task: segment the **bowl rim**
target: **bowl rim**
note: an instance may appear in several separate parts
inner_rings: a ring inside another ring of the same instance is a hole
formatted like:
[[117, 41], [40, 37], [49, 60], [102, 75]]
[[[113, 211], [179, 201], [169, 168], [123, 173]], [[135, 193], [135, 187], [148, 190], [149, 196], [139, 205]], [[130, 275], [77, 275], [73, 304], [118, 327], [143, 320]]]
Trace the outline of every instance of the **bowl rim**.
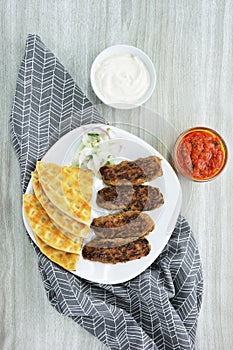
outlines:
[[[108, 47], [101, 51], [95, 58], [92, 64], [90, 72], [90, 79], [92, 88], [96, 96], [105, 104], [113, 108], [120, 109], [132, 109], [140, 106], [144, 104], [152, 95], [154, 91], [156, 84], [157, 80], [157, 76], [155, 67], [152, 61], [148, 55], [142, 50], [134, 46], [125, 44], [117, 44]], [[145, 94], [133, 104], [119, 103], [109, 103], [100, 92], [96, 83], [95, 77], [96, 67], [101, 60], [111, 56], [116, 49], [123, 50], [132, 54], [139, 57], [145, 65], [149, 73], [150, 77], [150, 84]]]
[[[175, 168], [181, 175], [190, 180], [194, 182], [208, 182], [215, 179], [217, 177], [223, 173], [223, 172], [226, 168], [228, 161], [228, 149], [226, 141], [223, 138], [216, 130], [210, 127], [206, 126], [195, 126], [197, 127], [192, 127], [185, 130], [179, 135], [174, 144], [172, 154], [172, 158], [173, 164]], [[199, 131], [208, 132], [218, 137], [221, 143], [221, 146], [224, 151], [224, 159], [221, 168], [213, 175], [209, 177], [201, 179], [196, 178], [190, 175], [190, 176], [183, 170], [178, 161], [176, 155], [177, 148], [181, 141], [184, 136], [185, 136], [195, 131]]]

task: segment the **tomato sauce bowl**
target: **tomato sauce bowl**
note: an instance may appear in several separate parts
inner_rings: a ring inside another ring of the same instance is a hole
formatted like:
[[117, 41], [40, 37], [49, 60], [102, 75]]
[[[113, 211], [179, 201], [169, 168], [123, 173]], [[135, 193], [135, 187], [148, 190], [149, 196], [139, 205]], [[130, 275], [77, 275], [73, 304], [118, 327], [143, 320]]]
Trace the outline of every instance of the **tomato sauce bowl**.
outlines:
[[226, 144], [222, 137], [213, 129], [206, 127], [194, 127], [185, 131], [178, 137], [173, 150], [173, 160], [176, 170], [188, 179], [199, 182], [203, 182], [211, 180], [217, 177], [222, 172], [226, 165], [228, 156], [228, 152]]

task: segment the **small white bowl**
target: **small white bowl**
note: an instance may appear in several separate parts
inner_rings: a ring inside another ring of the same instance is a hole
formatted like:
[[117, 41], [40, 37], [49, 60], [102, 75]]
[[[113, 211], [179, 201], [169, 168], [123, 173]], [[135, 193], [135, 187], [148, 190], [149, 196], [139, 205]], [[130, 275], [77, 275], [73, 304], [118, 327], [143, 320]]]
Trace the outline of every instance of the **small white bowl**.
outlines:
[[[95, 93], [100, 100], [105, 104], [111, 107], [121, 109], [131, 109], [139, 106], [145, 103], [151, 96], [154, 90], [156, 83], [156, 71], [154, 66], [150, 58], [141, 50], [133, 46], [125, 45], [116, 45], [107, 48], [100, 53], [95, 59], [92, 65], [91, 70], [90, 78], [92, 87]], [[130, 54], [139, 58], [143, 62], [147, 69], [149, 73], [150, 79], [150, 83], [147, 90], [145, 94], [134, 103], [133, 104], [121, 103], [112, 103], [106, 100], [100, 91], [97, 83], [95, 78], [96, 72], [101, 62], [113, 55], [126, 54], [126, 53]]]

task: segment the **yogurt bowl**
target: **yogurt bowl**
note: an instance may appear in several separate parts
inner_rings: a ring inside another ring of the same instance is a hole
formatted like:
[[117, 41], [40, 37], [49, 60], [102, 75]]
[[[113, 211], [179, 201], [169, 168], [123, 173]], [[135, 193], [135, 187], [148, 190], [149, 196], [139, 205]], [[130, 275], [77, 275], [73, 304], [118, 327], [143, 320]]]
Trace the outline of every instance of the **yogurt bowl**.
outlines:
[[133, 46], [125, 45], [116, 45], [105, 49], [97, 56], [92, 65], [90, 77], [92, 88], [99, 99], [105, 104], [114, 108], [123, 109], [131, 109], [139, 106], [145, 103], [151, 96], [154, 90], [156, 83], [156, 73], [155, 68], [150, 58], [141, 50]]

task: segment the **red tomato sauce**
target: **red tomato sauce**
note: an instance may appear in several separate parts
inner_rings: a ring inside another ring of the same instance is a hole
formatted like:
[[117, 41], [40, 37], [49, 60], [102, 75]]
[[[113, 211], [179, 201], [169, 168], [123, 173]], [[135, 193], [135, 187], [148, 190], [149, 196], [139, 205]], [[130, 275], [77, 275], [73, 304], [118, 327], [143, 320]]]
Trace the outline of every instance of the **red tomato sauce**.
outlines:
[[202, 180], [210, 178], [214, 176], [219, 173], [222, 168], [224, 164], [225, 158], [225, 152], [224, 147], [220, 138], [214, 133], [203, 130], [198, 130], [198, 129], [184, 135], [178, 145], [176, 152], [177, 161], [180, 167], [186, 175], [190, 176], [195, 179]]

